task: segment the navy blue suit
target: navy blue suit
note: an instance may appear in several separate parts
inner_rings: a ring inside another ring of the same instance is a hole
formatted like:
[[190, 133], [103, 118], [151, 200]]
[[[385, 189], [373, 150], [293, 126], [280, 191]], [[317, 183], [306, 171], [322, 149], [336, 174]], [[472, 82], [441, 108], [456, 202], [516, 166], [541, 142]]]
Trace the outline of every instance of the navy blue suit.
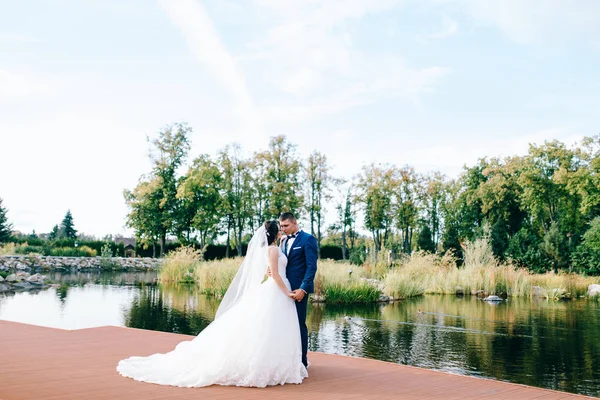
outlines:
[[295, 302], [296, 305], [300, 328], [302, 347], [302, 362], [307, 367], [308, 332], [306, 321], [307, 307], [309, 294], [314, 292], [314, 280], [317, 270], [317, 242], [315, 237], [300, 230], [286, 253], [287, 243], [287, 236], [282, 242], [282, 250], [288, 259], [286, 271], [286, 276], [290, 283], [292, 290], [302, 289], [307, 293], [301, 302]]

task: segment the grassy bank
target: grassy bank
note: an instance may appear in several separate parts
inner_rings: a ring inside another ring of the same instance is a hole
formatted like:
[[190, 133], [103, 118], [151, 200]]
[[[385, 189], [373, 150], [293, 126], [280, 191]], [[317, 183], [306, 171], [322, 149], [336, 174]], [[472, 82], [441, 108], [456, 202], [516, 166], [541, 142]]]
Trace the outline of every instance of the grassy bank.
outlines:
[[219, 261], [201, 261], [201, 252], [188, 247], [184, 247], [168, 254], [165, 259], [159, 273], [159, 282], [169, 285], [183, 283], [196, 284], [201, 293], [213, 296], [220, 297], [224, 295], [234, 276], [241, 263], [241, 258], [226, 259]]
[[[403, 260], [395, 268], [388, 268], [383, 259], [358, 267], [348, 263], [325, 260], [319, 261], [315, 284], [315, 298], [330, 303], [374, 303], [383, 295], [398, 299], [402, 299], [427, 294], [454, 294], [458, 293], [526, 297], [540, 296], [552, 300], [585, 296], [589, 285], [593, 283], [600, 283], [600, 277], [586, 277], [575, 274], [533, 274], [524, 269], [496, 262], [488, 243], [484, 239], [466, 245], [464, 266], [457, 268], [455, 259], [450, 256], [440, 256], [417, 252]], [[203, 262], [198, 251], [183, 249], [167, 256], [160, 272], [160, 281], [165, 284], [182, 283], [194, 283], [202, 293], [218, 297], [224, 294], [241, 263], [242, 258]]]
[[[159, 273], [159, 281], [164, 284], [169, 285], [182, 283], [187, 284], [195, 284], [202, 293], [220, 298], [226, 291], [242, 261], [242, 257], [217, 261], [201, 261], [201, 252], [188, 248], [183, 248], [167, 255]], [[381, 294], [381, 290], [365, 279], [369, 277], [364, 268], [352, 266], [348, 263], [341, 263], [328, 260], [323, 260], [319, 262], [317, 274], [315, 278], [315, 294], [331, 303], [368, 303], [377, 301]]]
[[26, 243], [24, 244], [17, 245], [13, 243], [8, 243], [4, 245], [0, 245], [0, 255], [29, 255], [34, 256], [39, 255], [48, 256], [71, 257], [97, 257], [97, 251], [87, 246], [73, 247], [61, 247], [39, 246], [31, 246]]
[[465, 258], [463, 267], [457, 269], [455, 260], [448, 256], [442, 257], [430, 254], [416, 252], [402, 262], [400, 266], [389, 271], [383, 280], [384, 284], [384, 293], [395, 298], [407, 298], [422, 294], [475, 294], [479, 291], [487, 295], [495, 295], [515, 297], [530, 297], [537, 296], [555, 300], [585, 296], [589, 285], [600, 282], [600, 277], [585, 277], [577, 274], [561, 273], [534, 274], [523, 268], [518, 268], [509, 263], [499, 263], [494, 257], [490, 245], [484, 240], [478, 240], [465, 246]]

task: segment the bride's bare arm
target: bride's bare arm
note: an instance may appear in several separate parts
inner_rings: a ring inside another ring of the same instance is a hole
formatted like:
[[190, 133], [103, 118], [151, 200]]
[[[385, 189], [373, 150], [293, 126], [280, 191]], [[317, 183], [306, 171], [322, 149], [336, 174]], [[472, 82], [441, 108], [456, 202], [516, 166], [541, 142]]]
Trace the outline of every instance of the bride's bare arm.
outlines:
[[269, 265], [271, 273], [271, 276], [274, 280], [280, 289], [289, 297], [291, 293], [285, 285], [279, 273], [278, 268], [278, 257], [279, 259], [278, 249], [275, 247], [269, 247]]

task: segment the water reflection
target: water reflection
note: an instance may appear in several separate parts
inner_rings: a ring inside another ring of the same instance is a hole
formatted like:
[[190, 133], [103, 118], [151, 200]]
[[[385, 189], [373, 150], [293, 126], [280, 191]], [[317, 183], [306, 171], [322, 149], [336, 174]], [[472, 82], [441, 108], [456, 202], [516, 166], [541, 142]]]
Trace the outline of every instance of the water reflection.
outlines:
[[146, 284], [154, 284], [157, 280], [157, 274], [155, 271], [139, 272], [114, 272], [110, 271], [102, 272], [94, 272], [90, 271], [73, 273], [56, 271], [57, 272], [43, 273], [48, 276], [51, 281], [66, 287], [77, 286], [81, 286], [89, 284], [124, 286]]
[[[425, 297], [387, 305], [340, 306], [310, 305], [307, 318], [310, 350], [370, 358], [462, 374], [488, 377], [518, 383], [596, 396], [600, 396], [600, 304], [589, 301], [550, 302], [543, 300], [513, 299], [497, 304], [489, 304], [471, 297], [438, 296]], [[160, 286], [155, 283], [155, 273], [83, 274], [54, 275], [53, 279], [60, 283], [59, 287], [35, 294], [19, 293], [0, 298], [0, 318], [71, 329], [89, 326], [116, 325], [194, 335], [202, 331], [214, 318], [219, 302], [199, 293], [194, 286]]]
[[185, 334], [196, 335], [200, 332], [214, 320], [215, 313], [219, 302], [200, 294], [194, 287], [178, 286], [174, 287], [162, 286], [143, 286], [132, 303], [130, 308], [124, 311], [125, 326], [137, 328]]
[[[490, 305], [474, 298], [459, 298], [452, 296], [428, 296], [378, 308], [347, 308], [328, 317], [326, 310], [318, 310], [311, 322], [310, 350], [372, 358], [462, 374], [484, 376], [524, 384], [600, 396], [600, 341], [597, 335], [600, 325], [600, 314], [597, 303], [584, 301], [566, 302], [533, 301], [518, 299], [496, 305]], [[340, 313], [351, 318], [340, 318]]]

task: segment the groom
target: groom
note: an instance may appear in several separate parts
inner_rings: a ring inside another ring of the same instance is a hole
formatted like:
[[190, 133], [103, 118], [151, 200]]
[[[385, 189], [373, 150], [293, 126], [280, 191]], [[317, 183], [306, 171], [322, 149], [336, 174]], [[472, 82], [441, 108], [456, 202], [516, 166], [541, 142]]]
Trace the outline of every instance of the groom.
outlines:
[[308, 294], [314, 292], [314, 280], [317, 269], [317, 242], [315, 237], [300, 230], [295, 215], [289, 212], [283, 212], [279, 218], [281, 229], [286, 236], [281, 243], [281, 249], [288, 259], [286, 274], [291, 286], [296, 302], [296, 306], [300, 328], [302, 348], [302, 363], [308, 368], [307, 354], [308, 344], [308, 330], [306, 324], [306, 319], [308, 299]]

